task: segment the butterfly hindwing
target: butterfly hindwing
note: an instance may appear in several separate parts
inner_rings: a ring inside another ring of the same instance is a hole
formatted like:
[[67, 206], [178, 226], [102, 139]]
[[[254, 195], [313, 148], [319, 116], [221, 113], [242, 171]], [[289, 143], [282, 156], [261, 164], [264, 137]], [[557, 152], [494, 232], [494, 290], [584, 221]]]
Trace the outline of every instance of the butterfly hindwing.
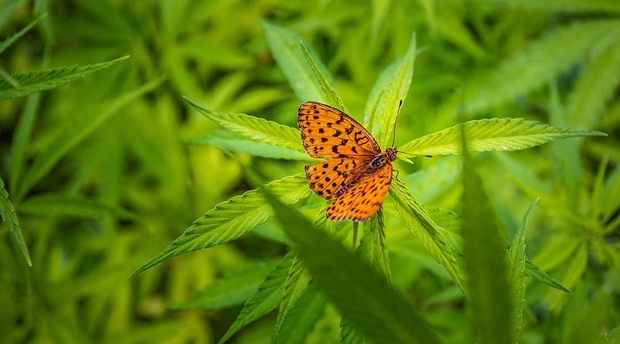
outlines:
[[392, 177], [392, 173], [393, 169], [391, 163], [386, 163], [383, 167], [367, 175], [363, 176], [352, 185], [326, 209], [326, 216], [330, 219], [337, 221], [348, 219], [358, 222], [367, 220], [371, 216], [379, 209], [388, 192]]
[[307, 102], [300, 105], [298, 112], [298, 124], [301, 134], [303, 144], [305, 149], [311, 157], [320, 158], [340, 157], [373, 156], [381, 153], [380, 149], [377, 143], [370, 133], [360, 124], [352, 118], [339, 110], [324, 104], [313, 102]]
[[361, 175], [368, 164], [368, 160], [348, 158], [335, 158], [312, 165], [305, 166], [306, 177], [311, 189], [320, 196], [326, 199], [334, 199], [338, 191]]

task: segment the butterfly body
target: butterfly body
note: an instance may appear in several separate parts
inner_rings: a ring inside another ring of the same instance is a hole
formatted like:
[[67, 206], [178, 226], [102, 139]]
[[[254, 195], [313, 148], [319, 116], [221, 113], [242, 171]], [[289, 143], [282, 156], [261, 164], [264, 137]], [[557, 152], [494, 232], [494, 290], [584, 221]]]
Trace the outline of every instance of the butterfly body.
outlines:
[[298, 123], [304, 148], [310, 156], [317, 158], [328, 158], [329, 160], [305, 167], [307, 180], [312, 190], [323, 198], [335, 201], [327, 208], [326, 217], [337, 221], [345, 219], [356, 221], [365, 221], [379, 209], [388, 191], [393, 171], [391, 163], [396, 159], [397, 148], [389, 148], [382, 152], [373, 136], [360, 124], [352, 118], [339, 110], [324, 104], [313, 102], [307, 102], [300, 105], [298, 112]]

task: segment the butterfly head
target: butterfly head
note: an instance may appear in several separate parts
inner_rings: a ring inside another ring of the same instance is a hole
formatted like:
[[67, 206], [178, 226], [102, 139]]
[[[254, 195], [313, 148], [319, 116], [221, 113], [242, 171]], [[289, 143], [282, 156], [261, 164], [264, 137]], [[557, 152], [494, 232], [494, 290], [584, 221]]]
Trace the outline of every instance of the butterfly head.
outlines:
[[396, 160], [396, 156], [398, 151], [396, 147], [392, 148], [388, 148], [386, 149], [384, 154], [388, 157], [389, 157], [390, 161], [394, 161]]

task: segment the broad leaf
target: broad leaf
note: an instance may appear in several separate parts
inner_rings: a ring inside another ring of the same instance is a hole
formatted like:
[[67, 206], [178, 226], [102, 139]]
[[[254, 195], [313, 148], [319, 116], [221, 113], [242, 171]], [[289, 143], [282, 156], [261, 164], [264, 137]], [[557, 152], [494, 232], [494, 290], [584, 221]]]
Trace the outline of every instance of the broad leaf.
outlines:
[[12, 77], [19, 85], [18, 87], [13, 86], [10, 82], [5, 79], [0, 79], [0, 99], [8, 99], [27, 95], [33, 93], [55, 88], [77, 79], [82, 78], [91, 73], [107, 68], [116, 63], [128, 58], [128, 56], [107, 62], [83, 66], [60, 67], [56, 68], [39, 70], [39, 71], [14, 74]]
[[509, 151], [520, 150], [540, 145], [554, 140], [571, 137], [592, 136], [606, 136], [607, 134], [596, 131], [558, 128], [532, 121], [522, 119], [502, 118], [495, 118], [491, 119], [474, 120], [448, 128], [438, 132], [421, 137], [399, 147], [399, 156], [404, 157], [429, 156], [459, 154], [461, 150], [460, 141], [460, 130], [463, 126], [468, 140], [468, 148], [473, 151], [483, 152], [488, 151]]
[[[134, 271], [132, 275], [138, 274], [167, 259], [181, 254], [191, 252], [225, 243], [235, 239], [250, 231], [273, 215], [271, 207], [265, 201], [264, 197], [254, 189], [240, 196], [236, 196], [225, 202], [221, 203], [194, 221], [193, 225], [161, 252], [145, 264]], [[302, 174], [271, 182], [267, 186], [273, 193], [282, 196], [287, 203], [293, 203], [308, 196], [310, 190]]]
[[294, 244], [295, 249], [312, 275], [318, 287], [347, 318], [366, 336], [377, 343], [437, 343], [438, 339], [429, 329], [429, 325], [417, 314], [401, 293], [391, 288], [388, 283], [369, 266], [363, 263], [352, 253], [344, 249], [342, 245], [320, 229], [316, 227], [295, 210], [286, 206], [269, 191], [264, 191], [265, 197], [272, 206], [283, 229]]
[[[505, 241], [501, 234], [490, 200], [484, 191], [482, 180], [475, 172], [474, 165], [469, 153], [464, 148], [463, 171], [462, 222], [463, 252], [468, 289], [470, 294], [470, 303], [480, 343], [513, 343], [515, 339], [511, 327], [513, 323], [513, 308], [511, 296], [511, 286], [508, 280], [507, 271]], [[467, 135], [463, 134], [462, 143], [465, 147]]]

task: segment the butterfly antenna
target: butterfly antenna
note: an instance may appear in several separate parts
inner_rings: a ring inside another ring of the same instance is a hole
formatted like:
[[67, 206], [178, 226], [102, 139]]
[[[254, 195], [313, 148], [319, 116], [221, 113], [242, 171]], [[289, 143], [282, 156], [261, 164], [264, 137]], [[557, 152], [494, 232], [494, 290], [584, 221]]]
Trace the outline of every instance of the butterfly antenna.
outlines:
[[394, 123], [393, 134], [393, 138], [392, 142], [391, 147], [394, 147], [395, 145], [395, 140], [396, 126], [398, 118], [400, 114], [403, 102], [402, 98], [399, 102], [399, 104], [396, 117]]

